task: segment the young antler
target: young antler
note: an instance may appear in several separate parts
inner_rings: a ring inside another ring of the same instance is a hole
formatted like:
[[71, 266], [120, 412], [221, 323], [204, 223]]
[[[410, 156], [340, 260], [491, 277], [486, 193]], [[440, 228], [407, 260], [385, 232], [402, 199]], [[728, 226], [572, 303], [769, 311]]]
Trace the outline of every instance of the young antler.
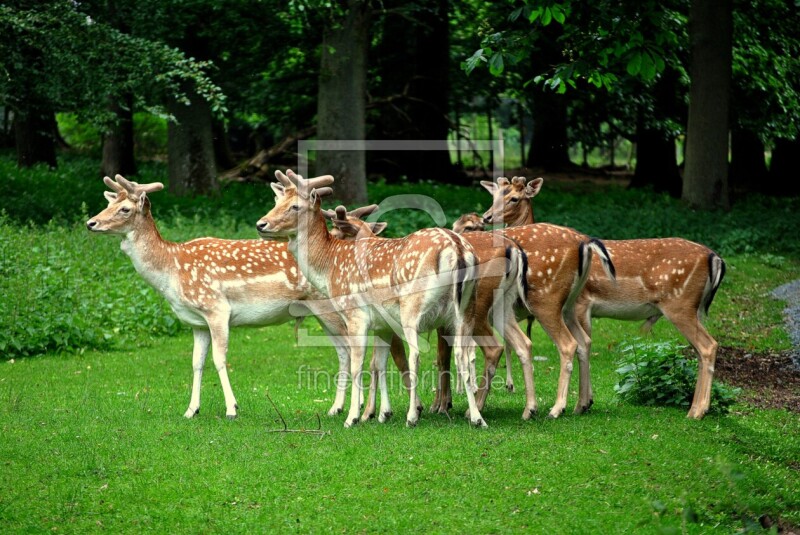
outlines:
[[[648, 330], [660, 317], [665, 316], [689, 342], [699, 355], [698, 376], [693, 401], [687, 416], [691, 418], [702, 418], [709, 408], [714, 366], [718, 344], [701, 323], [725, 274], [725, 263], [717, 253], [705, 246], [682, 238], [664, 238], [621, 240], [603, 240], [617, 267], [617, 279], [614, 284], [600, 274], [600, 265], [592, 263], [589, 280], [575, 303], [575, 318], [570, 328], [577, 333], [581, 389], [591, 393], [589, 370], [589, 357], [591, 349], [591, 319], [596, 316], [624, 320], [646, 320], [643, 327]], [[532, 197], [541, 189], [542, 179], [537, 179], [526, 184], [522, 181], [482, 183], [493, 196], [492, 207], [484, 215], [484, 220], [493, 224], [507, 223], [511, 228], [517, 221], [533, 221]], [[589, 407], [578, 404], [575, 412], [581, 412]]]

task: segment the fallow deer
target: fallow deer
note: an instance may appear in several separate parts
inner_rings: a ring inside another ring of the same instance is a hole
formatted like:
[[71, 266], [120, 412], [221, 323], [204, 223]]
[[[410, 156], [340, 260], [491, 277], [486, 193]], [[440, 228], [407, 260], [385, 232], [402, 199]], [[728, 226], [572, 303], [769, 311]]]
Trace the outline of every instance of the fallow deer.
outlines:
[[[482, 410], [489, 390], [490, 382], [503, 348], [494, 335], [492, 322], [516, 351], [522, 364], [526, 387], [526, 403], [521, 417], [527, 421], [537, 409], [530, 353], [531, 346], [530, 341], [519, 328], [513, 308], [518, 299], [525, 299], [525, 254], [513, 241], [501, 237], [495, 238], [487, 234], [463, 236], [474, 249], [478, 262], [478, 279], [476, 283], [474, 339], [481, 348], [485, 360], [484, 371], [476, 398], [477, 407]], [[373, 204], [368, 210], [360, 209], [349, 212], [341, 205], [334, 211], [325, 212], [326, 217], [332, 221], [334, 228], [331, 232], [343, 238], [370, 237], [385, 228], [385, 223], [364, 221], [360, 218], [372, 212], [379, 207]], [[444, 413], [451, 407], [450, 374], [451, 347], [449, 340], [452, 335], [440, 327], [437, 331], [437, 367], [439, 371], [435, 399], [430, 411]], [[375, 387], [377, 370], [373, 370], [373, 379], [370, 384], [368, 400], [362, 420], [370, 415], [369, 411], [374, 409]]]
[[[409, 347], [410, 402], [406, 423], [415, 426], [419, 417], [416, 400], [419, 358], [418, 333], [446, 326], [453, 332], [458, 371], [465, 384], [471, 425], [486, 426], [475, 401], [474, 353], [470, 309], [473, 305], [472, 293], [476, 268], [476, 258], [470, 247], [453, 232], [443, 229], [424, 229], [398, 239], [372, 238], [344, 241], [331, 237], [320, 209], [320, 197], [331, 194], [331, 175], [306, 180], [290, 170], [286, 173], [276, 172], [277, 183], [270, 184], [276, 194], [276, 206], [257, 222], [256, 228], [263, 239], [289, 239], [289, 247], [309, 281], [333, 301], [333, 307], [339, 311], [348, 327], [352, 384], [351, 403], [345, 426], [350, 427], [359, 421], [359, 400], [362, 388], [361, 375], [367, 336], [371, 330], [388, 346], [393, 334], [401, 332]], [[380, 413], [391, 412], [388, 400], [382, 399]], [[386, 353], [378, 364], [385, 369]]]
[[[106, 176], [103, 182], [114, 191], [104, 192], [109, 206], [87, 222], [89, 231], [124, 236], [120, 247], [130, 257], [137, 272], [167, 300], [178, 319], [192, 328], [194, 337], [192, 391], [189, 405], [184, 415], [188, 419], [199, 413], [202, 372], [209, 347], [213, 346], [213, 361], [218, 372], [226, 403], [226, 417], [236, 418], [238, 406], [229, 381], [226, 362], [230, 327], [273, 325], [297, 319], [293, 312], [299, 302], [310, 302], [323, 298], [303, 276], [284, 243], [259, 240], [231, 240], [205, 238], [179, 243], [163, 240], [151, 213], [150, 193], [163, 189], [162, 183], [138, 184], [116, 174], [116, 181]], [[338, 314], [318, 315], [320, 323], [336, 349], [339, 360], [336, 397], [328, 414], [340, 413], [345, 400], [347, 377], [349, 373], [348, 352], [345, 341], [346, 328]]]
[[[591, 391], [589, 372], [589, 357], [591, 349], [591, 318], [598, 317], [625, 320], [645, 320], [643, 327], [646, 332], [662, 316], [666, 317], [688, 341], [699, 355], [697, 379], [693, 402], [686, 416], [697, 419], [702, 418], [709, 409], [714, 367], [718, 343], [708, 332], [702, 323], [725, 274], [725, 263], [717, 253], [704, 245], [677, 237], [618, 240], [603, 240], [617, 267], [616, 283], [600, 275], [600, 266], [594, 262], [585, 288], [575, 303], [575, 321], [569, 326], [579, 341], [579, 353], [581, 390]], [[528, 225], [534, 222], [532, 199], [541, 189], [543, 178], [538, 178], [526, 183], [524, 177], [515, 177], [510, 181], [501, 178], [497, 183], [486, 181], [480, 183], [493, 195], [492, 207], [482, 216], [485, 224]], [[581, 412], [589, 407], [578, 405], [575, 412]]]

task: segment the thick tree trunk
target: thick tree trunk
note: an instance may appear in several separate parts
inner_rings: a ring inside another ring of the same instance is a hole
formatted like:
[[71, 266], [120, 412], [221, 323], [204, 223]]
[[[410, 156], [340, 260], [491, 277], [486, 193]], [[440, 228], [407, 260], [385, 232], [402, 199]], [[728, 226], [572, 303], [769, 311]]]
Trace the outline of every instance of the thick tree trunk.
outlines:
[[109, 110], [117, 116], [117, 122], [110, 130], [105, 133], [103, 141], [103, 151], [101, 167], [101, 175], [113, 177], [117, 173], [126, 176], [138, 174], [134, 156], [133, 104], [133, 96], [129, 94], [122, 97], [123, 103], [121, 104], [113, 98], [109, 105]]
[[185, 90], [192, 104], [187, 105], [173, 101], [169, 105], [169, 110], [177, 120], [177, 124], [171, 121], [168, 126], [168, 162], [169, 192], [181, 196], [212, 193], [218, 189], [218, 185], [212, 137], [212, 116], [209, 104], [192, 89]]
[[366, 173], [366, 156], [364, 150], [359, 150], [358, 142], [365, 139], [366, 76], [370, 10], [368, 0], [349, 0], [347, 14], [338, 24], [331, 24], [324, 30], [318, 91], [318, 113], [317, 142], [348, 140], [353, 144], [353, 150], [316, 150], [316, 175], [332, 174], [336, 181], [334, 185], [335, 196], [350, 207], [367, 202]]
[[778, 139], [772, 152], [772, 156], [769, 173], [768, 187], [765, 189], [765, 193], [776, 195], [785, 195], [789, 196], [800, 195], [800, 136], [794, 140]]
[[732, 53], [732, 0], [692, 0], [689, 19], [690, 23], [691, 81], [686, 154], [682, 199], [695, 208], [707, 210], [715, 208], [729, 209], [728, 164], [729, 136], [728, 132]]
[[731, 133], [731, 162], [729, 180], [732, 193], [738, 189], [749, 191], [758, 191], [765, 192], [768, 180], [768, 171], [766, 165], [764, 144], [753, 131], [737, 129]]
[[52, 168], [57, 168], [56, 147], [56, 130], [57, 126], [52, 108], [33, 106], [26, 110], [14, 110], [14, 127], [17, 156], [17, 163], [20, 168], [30, 167], [36, 164], [43, 163]]

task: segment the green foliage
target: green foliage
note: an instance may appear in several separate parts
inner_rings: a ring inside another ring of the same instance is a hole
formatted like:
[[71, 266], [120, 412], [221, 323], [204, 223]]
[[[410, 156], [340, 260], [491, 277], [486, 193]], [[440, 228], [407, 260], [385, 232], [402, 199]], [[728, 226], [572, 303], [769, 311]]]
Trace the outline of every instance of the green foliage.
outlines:
[[53, 221], [43, 226], [14, 226], [5, 213], [0, 216], [0, 292], [4, 297], [0, 303], [0, 354], [8, 358], [64, 351], [82, 351], [89, 347], [102, 348], [141, 337], [172, 335], [178, 333], [179, 325], [164, 299], [140, 280], [131, 285], [131, 277], [139, 277], [124, 265], [129, 262], [113, 239], [101, 244], [87, 233], [82, 223], [89, 217], [84, 215], [81, 222], [70, 223]]
[[[689, 346], [677, 344], [673, 341], [649, 342], [639, 339], [620, 345], [621, 357], [616, 371], [621, 377], [614, 390], [622, 400], [643, 405], [688, 407], [693, 397], [697, 378], [697, 359], [691, 359], [685, 356]], [[741, 389], [729, 387], [715, 379], [712, 383], [710, 411], [727, 412], [736, 401]]]
[[128, 92], [134, 94], [138, 105], [160, 113], [162, 103], [167, 97], [182, 101], [186, 99], [185, 84], [192, 84], [197, 92], [210, 103], [215, 113], [225, 113], [225, 98], [220, 89], [207, 75], [211, 63], [190, 58], [178, 49], [166, 46], [161, 42], [133, 36], [117, 29], [93, 16], [92, 5], [58, 0], [28, 4], [24, 2], [15, 7], [0, 6], [0, 90], [0, 101], [15, 110], [23, 112], [35, 107], [72, 112], [102, 128], [116, 119], [108, 109], [108, 98]]

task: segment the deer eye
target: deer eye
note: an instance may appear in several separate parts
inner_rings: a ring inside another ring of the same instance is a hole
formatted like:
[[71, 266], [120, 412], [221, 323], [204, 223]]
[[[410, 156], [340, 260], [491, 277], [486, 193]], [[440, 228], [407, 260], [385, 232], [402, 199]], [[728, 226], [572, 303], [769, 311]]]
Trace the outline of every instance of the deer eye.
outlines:
[[120, 210], [121, 213], [125, 213], [126, 214], [130, 212], [130, 208], [126, 206], [124, 208], [123, 206]]
[[299, 211], [299, 205], [295, 204], [294, 203], [291, 207], [291, 210], [295, 211]]
[[519, 198], [517, 197], [512, 197], [510, 200], [511, 203], [515, 203], [519, 201]]

